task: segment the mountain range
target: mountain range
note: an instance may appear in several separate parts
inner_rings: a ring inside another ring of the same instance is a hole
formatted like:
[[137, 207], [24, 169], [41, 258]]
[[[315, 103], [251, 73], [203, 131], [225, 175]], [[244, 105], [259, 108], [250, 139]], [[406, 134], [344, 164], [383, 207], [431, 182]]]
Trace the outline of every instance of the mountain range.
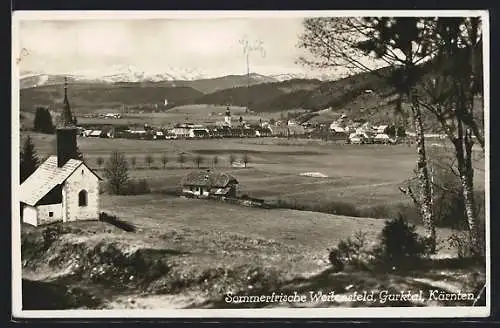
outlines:
[[[265, 75], [254, 73], [237, 75], [215, 76], [204, 73], [194, 69], [190, 69], [168, 68], [165, 72], [149, 71], [143, 70], [131, 65], [114, 65], [105, 71], [82, 71], [67, 75], [66, 76], [70, 82], [91, 83], [156, 82], [171, 82], [172, 86], [191, 86], [200, 91], [205, 93], [233, 87], [243, 86], [269, 82], [276, 82], [299, 78], [308, 78], [307, 74], [287, 74]], [[20, 88], [22, 89], [55, 84], [59, 84], [63, 82], [64, 76], [60, 74], [52, 74], [33, 72], [22, 72], [20, 78]]]
[[[193, 104], [203, 104], [245, 106], [256, 112], [276, 112], [292, 109], [303, 109], [314, 111], [330, 108], [334, 111], [348, 110], [364, 116], [363, 108], [378, 106], [383, 102], [380, 96], [388, 92], [386, 84], [372, 74], [361, 74], [334, 81], [323, 81], [318, 79], [298, 78], [292, 74], [283, 74], [279, 76], [268, 76], [252, 73], [249, 78], [245, 75], [229, 75], [221, 77], [185, 80], [179, 80], [165, 76], [150, 76], [144, 79], [144, 75], [136, 74], [123, 76], [113, 75], [112, 79], [104, 75], [92, 78], [73, 75], [67, 78], [70, 85], [68, 92], [74, 109], [78, 112], [92, 112], [97, 109], [126, 107], [131, 108], [160, 108], [167, 109], [174, 106]], [[38, 75], [32, 73], [21, 78], [20, 102], [22, 111], [31, 112], [38, 106], [57, 107], [62, 101], [62, 86], [64, 75]], [[365, 99], [351, 109], [346, 107], [360, 99]], [[375, 90], [377, 94], [366, 94], [365, 90]], [[168, 108], [164, 107], [164, 99], [168, 99]]]

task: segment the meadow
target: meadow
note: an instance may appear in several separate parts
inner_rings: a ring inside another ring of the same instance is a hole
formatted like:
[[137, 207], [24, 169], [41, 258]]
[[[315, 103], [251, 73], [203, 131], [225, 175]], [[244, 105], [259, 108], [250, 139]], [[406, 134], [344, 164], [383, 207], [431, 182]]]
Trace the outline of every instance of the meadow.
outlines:
[[[182, 177], [197, 167], [192, 160], [197, 154], [203, 157], [201, 168], [229, 172], [239, 180], [241, 193], [253, 197], [268, 199], [282, 199], [301, 202], [323, 202], [342, 201], [361, 206], [400, 203], [409, 201], [398, 189], [410, 177], [416, 164], [414, 148], [406, 145], [348, 145], [340, 143], [310, 140], [270, 138], [189, 140], [142, 140], [91, 138], [78, 137], [78, 144], [89, 166], [101, 172], [109, 155], [115, 150], [123, 152], [128, 160], [135, 158], [136, 164], [130, 167], [130, 178], [146, 179], [153, 190], [168, 189], [178, 189]], [[37, 150], [42, 158], [55, 153], [55, 135], [30, 134]], [[250, 160], [246, 168], [231, 167], [228, 160], [231, 155], [240, 160], [243, 154], [247, 154]], [[480, 189], [484, 189], [484, 171], [479, 168], [485, 163], [478, 159], [475, 186]], [[187, 162], [182, 164], [178, 163], [178, 155], [183, 152]], [[311, 172], [320, 174], [324, 177], [312, 177], [300, 175]], [[442, 153], [450, 150], [444, 147], [436, 148], [436, 152]], [[151, 156], [153, 161], [149, 166], [146, 161], [146, 156]], [[98, 157], [105, 163], [98, 166]], [[167, 161], [163, 169], [163, 156]], [[217, 156], [217, 164], [212, 163]]]

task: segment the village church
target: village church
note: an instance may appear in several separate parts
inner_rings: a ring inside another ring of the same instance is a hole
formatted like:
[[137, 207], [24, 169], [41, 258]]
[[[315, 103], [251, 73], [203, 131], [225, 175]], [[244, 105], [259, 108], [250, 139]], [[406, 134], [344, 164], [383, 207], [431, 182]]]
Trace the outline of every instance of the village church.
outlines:
[[99, 193], [98, 185], [101, 178], [87, 166], [78, 154], [77, 141], [77, 128], [74, 123], [67, 94], [67, 82], [65, 78], [63, 109], [56, 129], [57, 145], [56, 155], [51, 156], [40, 165], [35, 172], [26, 179], [20, 186], [20, 195], [22, 222], [35, 226], [60, 221], [65, 222], [81, 220], [96, 220], [99, 216]]

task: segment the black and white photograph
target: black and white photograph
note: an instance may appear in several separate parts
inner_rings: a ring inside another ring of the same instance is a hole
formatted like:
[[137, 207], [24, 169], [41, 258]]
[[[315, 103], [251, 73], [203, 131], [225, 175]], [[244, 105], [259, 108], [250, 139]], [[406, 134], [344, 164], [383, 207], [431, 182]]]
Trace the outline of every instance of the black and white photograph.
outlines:
[[80, 318], [293, 317], [310, 318], [485, 317], [490, 315], [489, 80], [489, 12], [467, 10], [383, 11], [16, 11], [12, 20], [12, 312], [17, 318]]

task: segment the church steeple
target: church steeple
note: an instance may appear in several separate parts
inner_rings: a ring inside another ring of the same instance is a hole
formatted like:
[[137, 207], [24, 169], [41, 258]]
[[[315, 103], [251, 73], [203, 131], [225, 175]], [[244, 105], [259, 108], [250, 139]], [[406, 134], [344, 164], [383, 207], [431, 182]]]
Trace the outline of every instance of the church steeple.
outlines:
[[227, 126], [231, 126], [231, 115], [229, 106], [227, 106], [227, 108], [224, 119], [225, 123]]
[[73, 117], [71, 111], [67, 94], [67, 80], [65, 77], [64, 86], [64, 96], [63, 107], [56, 131], [57, 135], [57, 155], [58, 167], [62, 167], [68, 160], [73, 159], [79, 159], [78, 149], [76, 140], [76, 136], [77, 128], [74, 123]]
[[61, 115], [59, 122], [59, 128], [73, 128], [75, 127], [72, 114], [71, 111], [67, 93], [67, 77], [65, 77], [64, 80], [64, 94], [63, 107]]

